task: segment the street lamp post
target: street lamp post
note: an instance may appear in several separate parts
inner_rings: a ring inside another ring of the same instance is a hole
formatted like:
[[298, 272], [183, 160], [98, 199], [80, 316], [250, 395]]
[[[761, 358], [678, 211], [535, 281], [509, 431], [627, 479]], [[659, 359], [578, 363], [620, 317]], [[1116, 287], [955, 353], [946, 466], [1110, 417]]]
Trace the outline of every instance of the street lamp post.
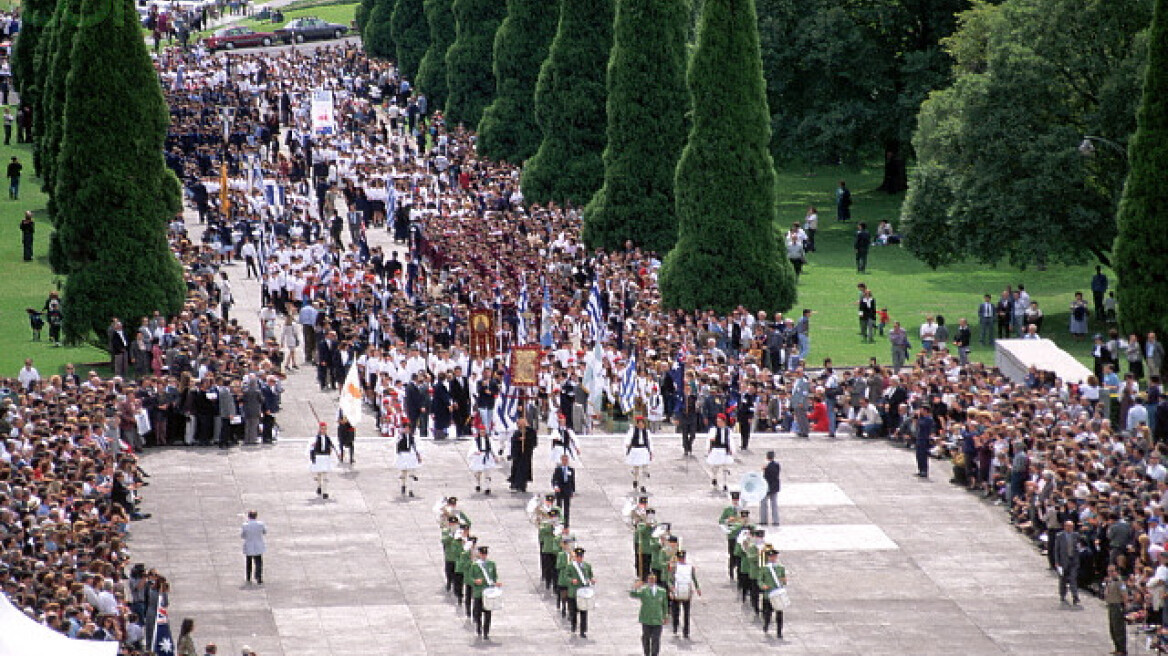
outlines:
[[1113, 149], [1121, 155], [1126, 161], [1128, 156], [1126, 148], [1114, 141], [1106, 138], [1086, 134], [1078, 147], [1079, 152], [1085, 156], [1093, 156], [1096, 151], [1095, 142], [1103, 144]]

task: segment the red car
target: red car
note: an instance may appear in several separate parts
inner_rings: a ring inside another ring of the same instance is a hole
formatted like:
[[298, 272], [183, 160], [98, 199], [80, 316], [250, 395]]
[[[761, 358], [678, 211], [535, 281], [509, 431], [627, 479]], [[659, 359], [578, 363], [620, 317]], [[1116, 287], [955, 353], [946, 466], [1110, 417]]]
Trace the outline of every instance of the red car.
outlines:
[[247, 27], [235, 26], [218, 30], [211, 36], [204, 39], [203, 43], [209, 50], [213, 51], [225, 49], [229, 50], [241, 47], [269, 46], [277, 39], [273, 33], [257, 32]]

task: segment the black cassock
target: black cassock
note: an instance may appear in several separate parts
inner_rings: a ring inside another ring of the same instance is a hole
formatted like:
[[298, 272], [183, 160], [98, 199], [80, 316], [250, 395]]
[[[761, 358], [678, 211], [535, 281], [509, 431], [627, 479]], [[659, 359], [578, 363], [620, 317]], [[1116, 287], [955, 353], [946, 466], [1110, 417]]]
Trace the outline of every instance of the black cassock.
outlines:
[[508, 480], [512, 488], [526, 491], [527, 484], [532, 481], [532, 462], [535, 449], [537, 445], [537, 433], [533, 428], [529, 427], [515, 430], [511, 438], [511, 474]]

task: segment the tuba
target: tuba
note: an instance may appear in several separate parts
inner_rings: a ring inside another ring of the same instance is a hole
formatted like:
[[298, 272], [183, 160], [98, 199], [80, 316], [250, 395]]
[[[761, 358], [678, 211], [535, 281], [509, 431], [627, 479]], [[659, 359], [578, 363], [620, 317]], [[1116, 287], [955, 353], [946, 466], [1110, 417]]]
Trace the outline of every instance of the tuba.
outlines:
[[632, 499], [626, 498], [626, 499], [622, 508], [621, 513], [622, 518], [627, 527], [631, 527], [634, 525], [633, 516], [633, 511], [636, 507], [636, 505]]
[[768, 486], [763, 476], [757, 472], [750, 472], [742, 476], [740, 483], [740, 497], [743, 503], [750, 504], [761, 502], [768, 492]]

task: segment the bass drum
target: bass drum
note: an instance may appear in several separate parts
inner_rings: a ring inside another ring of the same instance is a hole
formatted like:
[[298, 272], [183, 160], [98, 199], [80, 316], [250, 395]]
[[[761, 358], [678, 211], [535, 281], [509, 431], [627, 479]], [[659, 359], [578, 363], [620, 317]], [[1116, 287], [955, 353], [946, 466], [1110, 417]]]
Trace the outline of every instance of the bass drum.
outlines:
[[496, 586], [491, 586], [483, 589], [482, 597], [483, 609], [487, 611], [496, 611], [503, 609], [503, 593], [502, 589]]
[[782, 611], [790, 607], [791, 603], [790, 599], [785, 587], [782, 587], [771, 590], [768, 594], [768, 598], [773, 609]]
[[595, 591], [593, 587], [589, 586], [577, 588], [576, 595], [576, 602], [578, 610], [583, 611], [588, 611], [593, 609], [595, 605]]

